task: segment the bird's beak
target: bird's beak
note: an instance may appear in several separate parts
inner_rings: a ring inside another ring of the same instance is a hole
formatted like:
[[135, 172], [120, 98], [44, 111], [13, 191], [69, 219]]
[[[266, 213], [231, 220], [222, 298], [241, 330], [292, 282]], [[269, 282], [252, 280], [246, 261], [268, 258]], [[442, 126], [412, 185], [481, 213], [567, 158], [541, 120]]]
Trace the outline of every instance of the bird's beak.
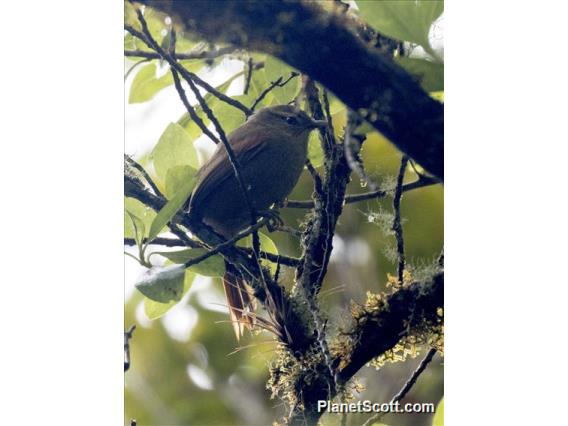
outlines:
[[313, 120], [312, 118], [312, 124], [314, 128], [323, 128], [327, 127], [328, 124], [326, 120]]

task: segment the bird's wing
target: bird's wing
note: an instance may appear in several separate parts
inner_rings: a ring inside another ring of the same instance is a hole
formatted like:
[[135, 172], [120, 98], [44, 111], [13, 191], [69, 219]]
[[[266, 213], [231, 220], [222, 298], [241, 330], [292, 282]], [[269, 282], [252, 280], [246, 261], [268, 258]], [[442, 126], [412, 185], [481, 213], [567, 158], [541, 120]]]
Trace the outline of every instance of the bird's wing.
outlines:
[[[225, 148], [222, 144], [217, 149], [208, 163], [199, 170], [198, 175], [198, 181], [193, 191], [190, 202], [190, 207], [199, 205], [200, 201], [205, 199], [210, 193], [218, 188], [228, 179], [234, 175], [234, 170]], [[229, 141], [232, 149], [242, 169], [266, 147], [266, 139], [262, 136], [254, 136], [247, 132], [242, 133], [237, 130], [231, 136]]]

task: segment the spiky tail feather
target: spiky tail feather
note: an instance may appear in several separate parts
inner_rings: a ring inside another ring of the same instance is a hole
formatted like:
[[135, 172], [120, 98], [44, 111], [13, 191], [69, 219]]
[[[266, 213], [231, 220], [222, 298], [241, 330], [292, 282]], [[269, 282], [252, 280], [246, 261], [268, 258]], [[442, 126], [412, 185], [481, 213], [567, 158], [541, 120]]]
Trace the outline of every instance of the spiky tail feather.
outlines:
[[226, 271], [223, 277], [223, 284], [229, 310], [230, 318], [238, 341], [243, 334], [245, 328], [251, 329], [255, 325], [254, 303], [247, 287], [241, 275], [235, 269], [232, 265], [226, 262]]

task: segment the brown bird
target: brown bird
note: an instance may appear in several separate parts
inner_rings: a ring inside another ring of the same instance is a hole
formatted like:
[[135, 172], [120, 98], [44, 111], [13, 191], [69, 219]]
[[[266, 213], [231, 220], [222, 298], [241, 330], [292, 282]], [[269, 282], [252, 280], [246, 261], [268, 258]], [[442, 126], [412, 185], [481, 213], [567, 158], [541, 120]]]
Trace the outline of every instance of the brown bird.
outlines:
[[[325, 127], [326, 122], [310, 118], [306, 113], [291, 105], [279, 105], [262, 109], [250, 117], [246, 123], [232, 132], [228, 137], [228, 141], [239, 163], [241, 176], [249, 189], [249, 198], [256, 212], [267, 211], [273, 204], [283, 201], [289, 194], [297, 183], [307, 158], [307, 146], [310, 131], [318, 127]], [[250, 211], [243, 195], [225, 147], [220, 143], [211, 159], [198, 171], [196, 184], [189, 202], [189, 213], [192, 219], [201, 221], [228, 240], [233, 237], [251, 224]], [[251, 297], [242, 278], [233, 266], [228, 263], [223, 281], [231, 319], [238, 339], [242, 334], [245, 326], [250, 327], [254, 322], [252, 316], [246, 315], [254, 308]]]

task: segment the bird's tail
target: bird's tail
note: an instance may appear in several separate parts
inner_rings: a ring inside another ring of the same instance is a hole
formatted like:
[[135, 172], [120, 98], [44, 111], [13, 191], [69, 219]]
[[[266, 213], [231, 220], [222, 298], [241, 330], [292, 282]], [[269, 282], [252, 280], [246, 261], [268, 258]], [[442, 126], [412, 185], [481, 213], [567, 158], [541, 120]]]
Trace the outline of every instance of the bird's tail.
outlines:
[[228, 262], [226, 265], [226, 271], [223, 277], [223, 281], [224, 289], [229, 309], [230, 318], [238, 341], [241, 336], [242, 336], [245, 328], [251, 329], [255, 323], [255, 317], [253, 312], [255, 307], [251, 295], [243, 278]]

